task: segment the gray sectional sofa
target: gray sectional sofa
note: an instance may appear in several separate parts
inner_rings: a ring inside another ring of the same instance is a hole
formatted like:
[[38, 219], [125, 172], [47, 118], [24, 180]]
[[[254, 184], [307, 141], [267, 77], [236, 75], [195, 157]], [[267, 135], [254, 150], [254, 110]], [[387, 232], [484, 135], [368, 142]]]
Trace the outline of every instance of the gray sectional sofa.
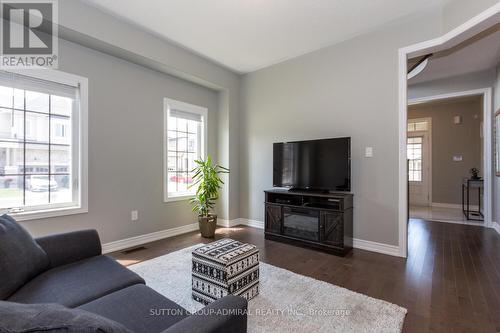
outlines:
[[[210, 332], [245, 333], [247, 328], [247, 302], [243, 298], [232, 296], [225, 297], [209, 305], [195, 314], [189, 314], [185, 309], [146, 286], [142, 278], [110, 258], [101, 254], [101, 246], [98, 234], [95, 230], [84, 230], [34, 239], [13, 219], [6, 214], [0, 217], [0, 302], [0, 332], [100, 332], [107, 333], [124, 332], [151, 333]], [[168, 278], [167, 271], [164, 278]]]

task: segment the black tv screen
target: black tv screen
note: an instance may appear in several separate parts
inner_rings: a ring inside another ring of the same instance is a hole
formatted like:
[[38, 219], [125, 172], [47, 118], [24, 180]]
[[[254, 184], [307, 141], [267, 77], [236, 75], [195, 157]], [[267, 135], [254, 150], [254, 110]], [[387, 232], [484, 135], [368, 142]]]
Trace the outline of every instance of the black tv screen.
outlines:
[[350, 178], [350, 138], [339, 138], [305, 141], [277, 143], [273, 143], [273, 187], [286, 187], [300, 189], [322, 190], [335, 191], [351, 191]]

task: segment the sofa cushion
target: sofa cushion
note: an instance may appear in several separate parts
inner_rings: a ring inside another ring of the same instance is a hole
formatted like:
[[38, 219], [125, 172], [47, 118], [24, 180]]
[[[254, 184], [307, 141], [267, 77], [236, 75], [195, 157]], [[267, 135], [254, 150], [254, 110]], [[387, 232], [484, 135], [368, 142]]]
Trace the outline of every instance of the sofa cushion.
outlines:
[[122, 325], [106, 318], [78, 309], [69, 309], [57, 304], [23, 304], [0, 301], [0, 332], [31, 332], [92, 333], [132, 333]]
[[71, 308], [86, 303], [120, 289], [136, 284], [144, 283], [144, 280], [136, 274], [121, 265], [114, 260], [106, 256], [98, 256], [79, 261], [51, 269], [38, 276], [25, 285], [11, 296], [8, 300], [13, 302], [26, 303], [57, 303]]
[[49, 262], [47, 255], [24, 228], [19, 225], [13, 218], [7, 215], [1, 215], [0, 221], [0, 299], [6, 299], [31, 279], [48, 268]]
[[185, 309], [146, 286], [144, 285], [134, 285], [90, 302], [79, 307], [81, 309], [106, 317], [122, 324], [133, 332], [140, 333], [150, 333], [161, 332], [189, 315]]

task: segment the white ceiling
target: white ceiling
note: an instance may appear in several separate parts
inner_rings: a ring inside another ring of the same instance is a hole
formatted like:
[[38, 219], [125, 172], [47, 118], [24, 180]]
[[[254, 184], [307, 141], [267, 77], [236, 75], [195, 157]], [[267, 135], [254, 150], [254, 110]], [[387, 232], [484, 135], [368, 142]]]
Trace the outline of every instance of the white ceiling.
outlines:
[[456, 50], [445, 50], [444, 55], [440, 52], [430, 58], [427, 67], [419, 74], [407, 82], [410, 84], [415, 84], [455, 76], [481, 71], [494, 68], [500, 63], [500, 28], [494, 32], [476, 41], [467, 41]]
[[401, 18], [443, 4], [450, 0], [147, 0], [82, 0], [104, 11], [175, 43], [240, 73], [250, 72], [345, 40]]

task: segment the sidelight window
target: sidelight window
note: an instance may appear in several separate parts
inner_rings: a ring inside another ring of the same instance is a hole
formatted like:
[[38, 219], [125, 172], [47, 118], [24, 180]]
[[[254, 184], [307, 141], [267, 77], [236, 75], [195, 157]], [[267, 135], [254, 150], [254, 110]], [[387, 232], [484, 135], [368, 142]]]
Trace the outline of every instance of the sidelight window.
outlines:
[[408, 137], [407, 142], [407, 155], [409, 162], [408, 170], [409, 176], [409, 181], [418, 182], [422, 181], [422, 157], [423, 141], [423, 137]]

